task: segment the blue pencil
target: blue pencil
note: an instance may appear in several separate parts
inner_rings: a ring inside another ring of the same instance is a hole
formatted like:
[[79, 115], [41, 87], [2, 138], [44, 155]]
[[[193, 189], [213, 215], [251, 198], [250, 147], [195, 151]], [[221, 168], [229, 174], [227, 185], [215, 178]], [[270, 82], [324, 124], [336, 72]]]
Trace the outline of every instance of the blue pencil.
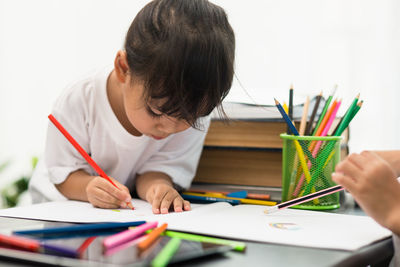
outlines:
[[294, 135], [299, 136], [299, 133], [293, 124], [291, 120], [284, 110], [280, 103], [274, 98], [276, 105], [283, 118], [286, 122], [288, 125], [290, 130]]
[[[300, 135], [296, 128], [283, 108], [278, 101], [274, 98], [276, 105], [283, 118], [289, 127], [290, 131], [295, 135], [298, 136]], [[313, 165], [316, 163], [315, 160], [315, 159], [312, 155], [312, 154], [304, 142], [305, 141], [299, 140], [298, 140], [303, 150]]]
[[121, 223], [117, 222], [105, 223], [81, 224], [68, 226], [55, 227], [40, 229], [30, 230], [16, 231], [12, 232], [17, 235], [28, 235], [33, 236], [37, 238], [43, 238], [58, 237], [75, 235], [82, 236], [90, 235], [95, 234], [99, 234], [103, 232], [121, 231], [128, 228], [132, 226], [137, 226], [145, 223], [145, 221], [135, 221], [131, 222], [127, 222]]
[[233, 205], [237, 205], [240, 204], [240, 200], [232, 199], [219, 198], [202, 196], [196, 196], [183, 194], [181, 195], [183, 199], [191, 201], [197, 201], [214, 203], [215, 202], [227, 202]]

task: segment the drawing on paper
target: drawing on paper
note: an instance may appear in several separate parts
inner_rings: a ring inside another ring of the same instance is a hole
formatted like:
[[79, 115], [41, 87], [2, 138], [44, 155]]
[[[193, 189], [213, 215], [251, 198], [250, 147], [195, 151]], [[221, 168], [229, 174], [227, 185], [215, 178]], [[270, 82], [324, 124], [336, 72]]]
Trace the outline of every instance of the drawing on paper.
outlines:
[[299, 230], [300, 228], [297, 224], [293, 223], [269, 223], [269, 226], [277, 229], [288, 230]]

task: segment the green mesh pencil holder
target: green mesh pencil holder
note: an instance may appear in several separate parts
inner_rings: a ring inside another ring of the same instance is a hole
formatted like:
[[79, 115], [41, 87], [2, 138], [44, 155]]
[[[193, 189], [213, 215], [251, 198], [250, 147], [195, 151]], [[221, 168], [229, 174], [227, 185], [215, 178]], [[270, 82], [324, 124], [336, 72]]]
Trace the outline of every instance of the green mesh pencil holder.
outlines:
[[[325, 137], [315, 136], [296, 136], [285, 134], [280, 135], [283, 141], [282, 162], [282, 202], [286, 201], [325, 189], [332, 186], [337, 185], [331, 180], [331, 175], [334, 170], [336, 165], [340, 160], [340, 146], [341, 136], [329, 136]], [[339, 192], [332, 194], [291, 207], [293, 208], [313, 210], [326, 210], [340, 208], [339, 199]]]

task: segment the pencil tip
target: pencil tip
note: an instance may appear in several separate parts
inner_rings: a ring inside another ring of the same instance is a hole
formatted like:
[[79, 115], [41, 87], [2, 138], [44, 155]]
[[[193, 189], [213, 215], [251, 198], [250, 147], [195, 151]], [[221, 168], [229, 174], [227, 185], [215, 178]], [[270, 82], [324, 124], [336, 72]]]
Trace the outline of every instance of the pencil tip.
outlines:
[[290, 86], [290, 90], [293, 90], [293, 82]]
[[276, 106], [277, 105], [280, 103], [274, 98]]
[[359, 99], [360, 95], [360, 94], [359, 92], [356, 98]]
[[333, 96], [335, 94], [338, 87], [338, 86], [336, 83], [332, 91], [331, 95]]

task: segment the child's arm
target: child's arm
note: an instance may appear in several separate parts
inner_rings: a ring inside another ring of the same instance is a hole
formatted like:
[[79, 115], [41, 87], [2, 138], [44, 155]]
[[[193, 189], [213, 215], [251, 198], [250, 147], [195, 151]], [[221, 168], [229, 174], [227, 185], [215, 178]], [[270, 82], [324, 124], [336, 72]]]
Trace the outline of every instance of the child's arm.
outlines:
[[161, 213], [166, 214], [171, 206], [172, 206], [175, 212], [180, 212], [183, 210], [190, 210], [190, 203], [182, 199], [178, 192], [174, 189], [172, 181], [170, 177], [164, 173], [158, 172], [147, 172], [137, 176], [136, 181], [136, 189], [138, 194], [140, 198], [144, 199], [152, 205], [153, 213], [157, 214]]
[[56, 188], [66, 197], [70, 199], [85, 201], [90, 202], [93, 206], [101, 208], [127, 208], [126, 202], [131, 202], [131, 197], [128, 188], [112, 178], [110, 178], [118, 187], [113, 186], [109, 181], [99, 176], [92, 176], [81, 169], [70, 174], [66, 180], [59, 184], [55, 184]]
[[[396, 234], [400, 236], [400, 185], [396, 178], [398, 175], [398, 162], [400, 153], [392, 153], [385, 154], [385, 158], [381, 157], [382, 152], [378, 153], [367, 151], [357, 154], [352, 154], [336, 166], [336, 172], [332, 174], [332, 178], [336, 183], [340, 184], [348, 190], [365, 212], [383, 226], [389, 229]], [[396, 159], [389, 157], [395, 155]]]

